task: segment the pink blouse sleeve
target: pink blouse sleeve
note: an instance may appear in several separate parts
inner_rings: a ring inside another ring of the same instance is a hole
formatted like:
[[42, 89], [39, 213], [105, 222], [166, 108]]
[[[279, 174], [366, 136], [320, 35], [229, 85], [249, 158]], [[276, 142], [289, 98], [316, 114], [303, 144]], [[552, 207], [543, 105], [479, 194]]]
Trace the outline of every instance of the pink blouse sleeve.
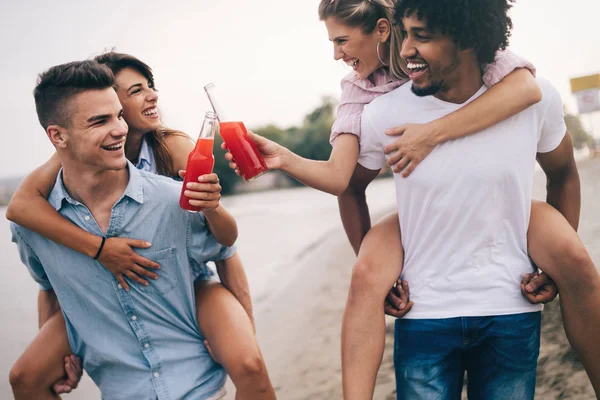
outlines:
[[525, 59], [520, 57], [511, 51], [509, 50], [505, 50], [497, 52], [493, 63], [487, 65], [484, 72], [483, 80], [486, 86], [490, 87], [496, 84], [513, 71], [518, 68], [528, 68], [535, 77], [536, 73], [536, 68], [532, 63]]
[[361, 117], [366, 103], [361, 95], [361, 89], [349, 81], [343, 80], [341, 85], [342, 87], [342, 92], [339, 105], [337, 111], [337, 115], [332, 127], [330, 138], [330, 142], [332, 145], [335, 140], [340, 134], [347, 133], [353, 134], [360, 138], [361, 128]]

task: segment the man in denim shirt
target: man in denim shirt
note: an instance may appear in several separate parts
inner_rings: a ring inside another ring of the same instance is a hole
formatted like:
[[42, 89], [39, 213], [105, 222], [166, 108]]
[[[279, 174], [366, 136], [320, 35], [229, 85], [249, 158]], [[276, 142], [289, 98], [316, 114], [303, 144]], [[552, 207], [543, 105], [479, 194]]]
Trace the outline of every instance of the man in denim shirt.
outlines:
[[62, 215], [80, 227], [98, 235], [136, 237], [152, 243], [152, 248], [139, 251], [142, 255], [161, 264], [161, 277], [147, 286], [132, 285], [130, 292], [125, 291], [110, 272], [98, 262], [15, 224], [11, 225], [14, 240], [18, 245], [21, 258], [40, 287], [40, 324], [51, 318], [48, 310], [56, 309], [59, 301], [65, 317], [71, 351], [83, 358], [83, 367], [99, 387], [104, 399], [213, 399], [221, 396], [226, 375], [222, 367], [213, 361], [204, 345], [195, 317], [193, 281], [203, 262], [227, 259], [235, 253], [235, 249], [220, 245], [211, 234], [202, 214], [183, 211], [178, 204], [181, 186], [170, 179], [140, 171], [126, 160], [124, 150], [127, 127], [122, 117], [122, 108], [113, 87], [113, 77], [109, 70], [93, 61], [85, 61], [56, 66], [43, 74], [36, 90], [36, 104], [39, 118], [64, 165], [48, 200]]

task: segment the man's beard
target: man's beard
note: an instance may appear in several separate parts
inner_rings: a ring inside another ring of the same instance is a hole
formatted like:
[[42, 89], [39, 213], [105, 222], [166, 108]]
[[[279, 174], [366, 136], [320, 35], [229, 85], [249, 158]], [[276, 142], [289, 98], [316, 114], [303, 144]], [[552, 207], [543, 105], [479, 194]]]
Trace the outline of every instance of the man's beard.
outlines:
[[417, 87], [413, 84], [412, 86], [411, 84], [411, 89], [414, 94], [420, 97], [423, 97], [433, 95], [441, 91], [444, 85], [440, 82], [436, 82], [426, 87]]

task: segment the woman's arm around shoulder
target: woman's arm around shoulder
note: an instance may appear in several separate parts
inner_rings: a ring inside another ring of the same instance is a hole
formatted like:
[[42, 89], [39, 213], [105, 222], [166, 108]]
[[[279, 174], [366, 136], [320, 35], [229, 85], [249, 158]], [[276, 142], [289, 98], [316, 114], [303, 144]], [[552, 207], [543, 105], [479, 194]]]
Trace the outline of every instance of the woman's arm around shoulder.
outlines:
[[438, 144], [477, 133], [517, 114], [541, 100], [541, 91], [536, 80], [528, 69], [520, 68], [510, 73], [475, 100], [460, 109], [432, 122], [425, 124], [408, 124], [386, 131], [387, 135], [402, 136], [384, 149], [388, 157], [388, 163], [396, 173], [402, 172], [403, 176], [408, 176], [416, 167]]
[[127, 276], [131, 280], [147, 285], [147, 281], [140, 277], [156, 278], [156, 274], [149, 272], [144, 268], [157, 268], [158, 264], [138, 255], [131, 247], [147, 248], [151, 245], [143, 241], [124, 238], [115, 238], [103, 239], [77, 226], [61, 216], [47, 200], [56, 180], [61, 164], [56, 153], [51, 159], [28, 175], [21, 184], [11, 200], [6, 215], [8, 219], [33, 231], [55, 242], [63, 245], [88, 256], [97, 258], [117, 279], [122, 286], [128, 290], [129, 286], [123, 277]]

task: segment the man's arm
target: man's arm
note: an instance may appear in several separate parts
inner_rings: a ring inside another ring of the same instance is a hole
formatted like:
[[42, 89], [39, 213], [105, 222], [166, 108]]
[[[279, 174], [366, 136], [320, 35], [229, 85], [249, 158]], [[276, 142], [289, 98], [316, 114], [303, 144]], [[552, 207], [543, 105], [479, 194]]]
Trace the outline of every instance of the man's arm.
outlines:
[[[574, 158], [572, 140], [567, 132], [558, 147], [548, 153], [538, 153], [537, 159], [547, 178], [547, 202], [559, 211], [573, 228], [577, 231], [579, 221], [581, 200], [579, 175]], [[556, 285], [543, 271], [536, 279], [531, 279], [535, 274], [529, 274], [524, 277], [520, 287], [525, 298], [533, 304], [540, 303], [546, 303], [553, 300], [558, 292]]]
[[354, 250], [355, 254], [358, 254], [362, 240], [371, 226], [371, 222], [365, 192], [368, 185], [378, 174], [380, 170], [370, 170], [358, 164], [357, 164], [348, 186], [338, 198], [338, 204], [343, 225], [347, 236]]
[[247, 313], [254, 327], [253, 309], [247, 277], [240, 257], [237, 252], [233, 256], [225, 260], [216, 261], [217, 271], [222, 284], [235, 296]]
[[576, 163], [574, 158], [572, 141], [570, 136], [567, 132], [557, 148], [547, 153], [537, 153], [537, 159], [547, 178], [547, 203], [556, 208], [567, 220], [572, 227], [577, 230], [579, 222], [581, 201], [580, 182]]

